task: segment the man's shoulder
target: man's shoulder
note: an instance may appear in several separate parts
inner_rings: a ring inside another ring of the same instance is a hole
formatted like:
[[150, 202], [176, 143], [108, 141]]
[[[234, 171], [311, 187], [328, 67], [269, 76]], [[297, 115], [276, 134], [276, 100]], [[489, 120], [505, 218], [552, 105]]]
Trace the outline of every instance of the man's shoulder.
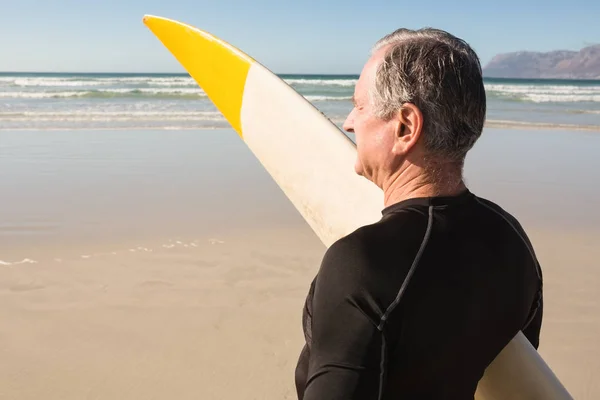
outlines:
[[480, 197], [476, 197], [476, 201], [489, 212], [490, 218], [496, 218], [505, 224], [507, 231], [512, 233], [517, 241], [523, 242], [527, 248], [535, 262], [538, 263], [533, 244], [520, 221], [512, 214], [498, 204], [488, 199]]
[[347, 266], [351, 265], [355, 270], [371, 269], [376, 266], [381, 267], [392, 258], [396, 265], [406, 258], [407, 262], [411, 262], [423, 239], [427, 226], [427, 215], [409, 210], [402, 210], [391, 215], [387, 215], [378, 221], [361, 227], [334, 242], [325, 253], [323, 263], [332, 266], [343, 266], [347, 274]]
[[427, 228], [427, 213], [424, 218], [418, 213], [401, 211], [372, 224], [361, 227], [333, 243], [325, 253], [322, 263], [316, 278], [316, 291], [322, 294], [326, 293], [327, 298], [350, 299], [373, 321], [379, 320], [383, 312], [395, 298], [415, 259]]
[[475, 198], [479, 205], [481, 206], [489, 212], [492, 218], [497, 218], [504, 221], [506, 223], [524, 239], [528, 242], [527, 235], [524, 228], [520, 222], [512, 213], [508, 211], [497, 203], [490, 200], [482, 197], [476, 196]]
[[390, 214], [385, 215], [379, 220], [373, 223], [362, 226], [338, 240], [330, 247], [330, 251], [334, 252], [351, 250], [360, 253], [367, 253], [381, 249], [393, 245], [397, 250], [401, 248], [399, 240], [403, 242], [413, 239], [420, 241], [427, 226], [427, 212], [416, 209], [403, 209]]

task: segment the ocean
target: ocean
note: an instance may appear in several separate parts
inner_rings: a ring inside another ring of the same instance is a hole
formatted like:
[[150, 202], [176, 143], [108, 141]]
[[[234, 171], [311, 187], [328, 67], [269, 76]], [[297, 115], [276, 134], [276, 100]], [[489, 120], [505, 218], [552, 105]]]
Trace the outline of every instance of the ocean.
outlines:
[[[203, 92], [187, 74], [141, 74], [27, 73], [0, 73], [0, 130], [29, 129], [164, 129], [223, 128], [229, 125]], [[600, 81], [485, 79], [488, 103], [487, 123], [495, 126], [552, 128], [558, 125], [566, 128], [600, 130]], [[358, 75], [279, 75], [335, 123], [340, 125], [352, 107], [350, 101]]]

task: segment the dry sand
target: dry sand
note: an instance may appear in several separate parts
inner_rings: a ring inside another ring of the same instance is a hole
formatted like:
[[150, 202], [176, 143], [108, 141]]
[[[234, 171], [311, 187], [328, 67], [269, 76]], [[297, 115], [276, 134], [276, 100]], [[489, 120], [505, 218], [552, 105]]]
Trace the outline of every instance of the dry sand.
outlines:
[[[293, 370], [302, 342], [300, 314], [308, 285], [319, 264], [323, 249], [307, 228], [290, 231], [276, 230], [235, 237], [202, 238], [187, 242], [168, 242], [149, 247], [107, 249], [106, 254], [0, 267], [0, 395], [2, 399], [239, 399], [294, 399]], [[531, 236], [544, 269], [546, 309], [540, 349], [542, 355], [577, 399], [596, 399], [600, 394], [600, 386], [596, 378], [600, 372], [600, 304], [598, 290], [600, 283], [596, 260], [600, 259], [600, 250], [596, 244], [600, 236], [533, 232]]]
[[252, 237], [205, 238], [187, 242], [167, 242], [160, 246], [131, 249], [107, 249], [108, 254], [0, 267], [0, 276], [0, 398], [6, 399], [294, 399], [293, 368], [302, 344], [300, 311], [307, 287], [318, 264], [323, 248], [309, 232], [272, 231], [263, 233], [254, 232]]
[[598, 271], [600, 256], [600, 249], [597, 244], [600, 239], [599, 232], [578, 232], [534, 231], [529, 234], [533, 242], [544, 273], [544, 290], [545, 310], [539, 351], [542, 356], [576, 399], [600, 399], [600, 383], [597, 378], [600, 374], [600, 290], [600, 275]]

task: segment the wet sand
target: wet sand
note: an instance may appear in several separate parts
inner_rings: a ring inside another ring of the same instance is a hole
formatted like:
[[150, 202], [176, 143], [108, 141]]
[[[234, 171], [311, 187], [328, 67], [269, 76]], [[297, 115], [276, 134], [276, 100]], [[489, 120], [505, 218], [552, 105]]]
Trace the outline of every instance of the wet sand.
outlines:
[[[0, 190], [3, 206], [0, 210], [0, 354], [0, 397], [10, 399], [79, 399], [84, 398], [171, 399], [295, 398], [293, 369], [302, 344], [301, 309], [306, 292], [325, 249], [232, 130], [199, 131], [0, 131]], [[468, 159], [466, 174], [471, 191], [496, 201], [519, 218], [530, 236], [544, 270], [546, 307], [540, 352], [578, 400], [600, 398], [600, 385], [592, 378], [600, 373], [600, 274], [596, 268], [600, 257], [600, 213], [593, 207], [600, 203], [598, 182], [600, 136], [594, 133], [535, 130], [488, 129]]]

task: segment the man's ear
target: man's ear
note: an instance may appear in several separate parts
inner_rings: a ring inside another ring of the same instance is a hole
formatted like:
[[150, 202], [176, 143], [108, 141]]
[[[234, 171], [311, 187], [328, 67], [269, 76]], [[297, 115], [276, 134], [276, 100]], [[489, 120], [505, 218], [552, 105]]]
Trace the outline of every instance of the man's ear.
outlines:
[[410, 151], [416, 144], [420, 138], [422, 132], [423, 120], [422, 114], [418, 107], [411, 103], [405, 103], [398, 112], [396, 116], [397, 125], [395, 132], [395, 138], [394, 153], [400, 155], [404, 155]]

